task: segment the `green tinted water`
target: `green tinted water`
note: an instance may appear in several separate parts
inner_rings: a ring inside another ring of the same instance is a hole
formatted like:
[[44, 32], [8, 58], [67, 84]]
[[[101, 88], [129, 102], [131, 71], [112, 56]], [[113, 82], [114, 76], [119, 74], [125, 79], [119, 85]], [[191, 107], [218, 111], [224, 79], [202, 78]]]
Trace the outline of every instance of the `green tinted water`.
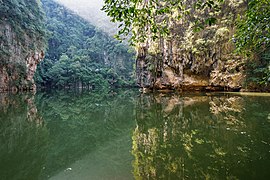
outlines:
[[72, 179], [76, 180], [101, 179], [215, 179], [268, 179], [270, 175], [270, 96], [254, 94], [142, 94], [130, 90], [118, 92], [102, 93], [87, 92], [83, 93], [75, 92], [58, 92], [14, 95], [0, 94], [0, 178], [5, 180], [14, 179], [46, 179], [61, 180]]

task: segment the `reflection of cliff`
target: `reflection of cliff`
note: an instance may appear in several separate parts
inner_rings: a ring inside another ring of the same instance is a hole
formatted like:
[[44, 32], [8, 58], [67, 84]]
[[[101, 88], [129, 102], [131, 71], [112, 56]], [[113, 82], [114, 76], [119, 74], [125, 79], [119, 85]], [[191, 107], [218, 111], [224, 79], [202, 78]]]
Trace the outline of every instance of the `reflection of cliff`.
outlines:
[[244, 101], [242, 97], [237, 96], [235, 97], [213, 97], [209, 103], [210, 105], [210, 111], [215, 117], [217, 121], [225, 126], [231, 126], [235, 128], [236, 128], [236, 126], [245, 127], [242, 117], [238, 115], [242, 113], [241, 112], [245, 111], [244, 105]]
[[47, 146], [47, 138], [48, 136], [46, 128], [42, 124], [42, 117], [40, 117], [33, 101], [34, 101], [33, 95], [18, 95], [10, 96], [6, 94], [0, 94], [0, 140], [1, 144], [0, 149], [0, 165], [1, 179], [38, 179], [40, 173], [42, 169], [45, 162]]
[[[259, 157], [264, 157], [261, 164], [270, 162], [269, 157], [265, 156], [269, 151], [261, 147], [265, 146], [261, 142], [263, 137], [256, 130], [259, 122], [249, 122], [256, 116], [244, 110], [250, 108], [250, 104], [246, 104], [244, 98], [239, 96], [188, 96], [184, 97], [176, 96], [150, 96], [144, 95], [138, 99], [136, 115], [137, 126], [133, 133], [133, 154], [135, 158], [133, 163], [134, 169], [134, 178], [139, 179], [211, 179], [238, 178], [243, 179], [259, 177], [264, 177], [266, 172], [262, 169], [250, 169], [250, 166], [254, 166], [259, 161]], [[262, 132], [262, 134], [266, 133], [270, 137], [269, 131]], [[257, 104], [259, 107], [263, 104]]]

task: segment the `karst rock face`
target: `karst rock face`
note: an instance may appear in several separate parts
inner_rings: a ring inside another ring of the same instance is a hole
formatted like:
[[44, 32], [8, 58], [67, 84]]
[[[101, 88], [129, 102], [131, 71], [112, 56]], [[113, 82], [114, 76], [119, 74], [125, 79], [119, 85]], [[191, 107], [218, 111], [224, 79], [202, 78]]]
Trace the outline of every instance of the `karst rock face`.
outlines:
[[35, 90], [34, 76], [38, 63], [44, 58], [45, 40], [45, 30], [43, 25], [44, 21], [44, 15], [42, 11], [40, 1], [33, 1], [29, 2], [25, 0], [19, 0], [21, 1], [13, 0], [7, 0], [1, 4], [1, 11], [4, 15], [0, 17], [0, 39], [1, 37], [0, 46], [0, 92], [7, 91]]
[[203, 18], [206, 17], [206, 12], [195, 11], [184, 17], [185, 21], [184, 20], [169, 22], [168, 26], [170, 30], [170, 34], [166, 37], [161, 37], [154, 41], [150, 37], [143, 43], [139, 44], [137, 51], [137, 62], [136, 64], [137, 82], [140, 87], [159, 90], [166, 89], [193, 90], [207, 90], [211, 91], [220, 90], [224, 90], [237, 91], [243, 88], [245, 77], [244, 73], [245, 65], [245, 59], [235, 53], [234, 34], [236, 29], [235, 24], [237, 16], [245, 7], [244, 1], [239, 2], [230, 1], [223, 3], [221, 10], [217, 15], [218, 22], [211, 26], [207, 26], [199, 31], [195, 32], [192, 26], [192, 19], [194, 16]]

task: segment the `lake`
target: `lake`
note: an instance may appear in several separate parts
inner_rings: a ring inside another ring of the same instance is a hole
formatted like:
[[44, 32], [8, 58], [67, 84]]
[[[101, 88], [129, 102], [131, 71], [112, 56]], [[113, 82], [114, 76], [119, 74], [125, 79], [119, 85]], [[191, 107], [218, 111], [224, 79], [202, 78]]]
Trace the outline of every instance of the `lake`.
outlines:
[[96, 92], [56, 91], [32, 93], [10, 94], [0, 94], [0, 179], [7, 180], [32, 180], [40, 179], [63, 180], [113, 179], [117, 180], [138, 179], [268, 179], [270, 175], [270, 94], [242, 93], [158, 93], [142, 94], [135, 90], [117, 90], [109, 92]]

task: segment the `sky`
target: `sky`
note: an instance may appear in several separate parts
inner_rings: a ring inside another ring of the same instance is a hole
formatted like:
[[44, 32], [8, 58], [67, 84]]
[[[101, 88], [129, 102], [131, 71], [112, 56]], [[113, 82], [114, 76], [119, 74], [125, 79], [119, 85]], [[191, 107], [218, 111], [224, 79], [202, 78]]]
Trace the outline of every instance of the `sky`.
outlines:
[[94, 10], [94, 12], [98, 12], [98, 10], [100, 14], [101, 13], [100, 9], [101, 9], [103, 4], [103, 0], [56, 0], [56, 1], [61, 3], [72, 9], [77, 10], [85, 10], [89, 9], [89, 11]]
[[117, 25], [111, 22], [110, 23], [110, 18], [106, 16], [106, 15], [103, 11], [99, 10], [102, 8], [103, 4], [103, 0], [55, 0], [75, 12], [82, 17], [87, 20], [91, 23], [96, 26], [103, 31], [104, 31], [112, 35], [116, 34], [117, 30]]

